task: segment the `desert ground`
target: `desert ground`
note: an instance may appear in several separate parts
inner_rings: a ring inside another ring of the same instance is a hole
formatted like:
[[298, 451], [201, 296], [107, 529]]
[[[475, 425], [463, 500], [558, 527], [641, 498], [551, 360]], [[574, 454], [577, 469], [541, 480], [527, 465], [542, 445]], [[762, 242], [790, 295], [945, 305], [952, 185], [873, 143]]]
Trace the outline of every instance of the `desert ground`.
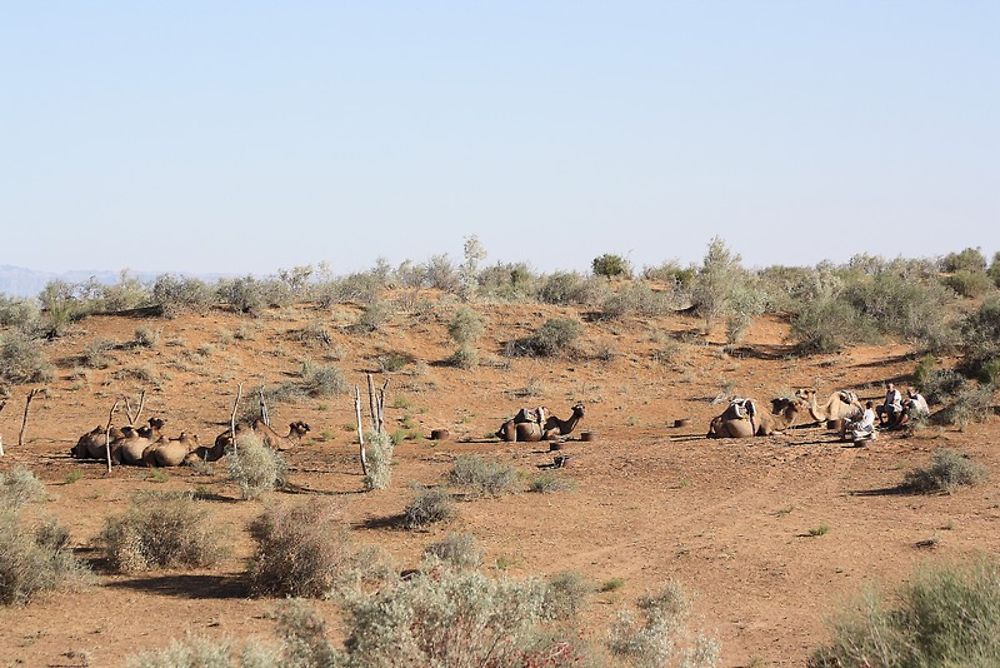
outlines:
[[[912, 495], [894, 490], [909, 468], [925, 464], [940, 445], [954, 448], [984, 463], [996, 481], [1000, 462], [992, 437], [995, 419], [959, 430], [932, 426], [911, 437], [886, 433], [866, 448], [847, 447], [825, 428], [793, 429], [782, 435], [744, 440], [696, 439], [722, 407], [712, 401], [731, 390], [763, 400], [815, 385], [822, 397], [839, 388], [855, 388], [863, 398], [878, 398], [887, 378], [905, 383], [915, 364], [908, 347], [889, 343], [805, 358], [791, 357], [786, 323], [770, 317], [757, 320], [739, 352], [723, 352], [723, 335], [697, 336], [702, 321], [684, 314], [609, 322], [588, 321], [577, 354], [547, 359], [504, 357], [503, 346], [551, 317], [588, 318], [578, 309], [530, 305], [479, 305], [487, 322], [478, 369], [464, 370], [442, 364], [454, 348], [447, 335], [448, 309], [398, 311], [387, 325], [367, 335], [349, 331], [359, 309], [348, 304], [326, 309], [301, 304], [250, 318], [216, 311], [167, 319], [94, 316], [75, 324], [68, 334], [44, 345], [57, 374], [32, 405], [25, 445], [16, 444], [26, 386], [18, 386], [0, 421], [7, 452], [0, 469], [25, 464], [47, 484], [51, 499], [32, 512], [53, 516], [70, 528], [73, 547], [94, 566], [94, 580], [75, 590], [53, 592], [25, 607], [0, 608], [0, 662], [5, 666], [75, 666], [85, 651], [92, 666], [119, 666], [136, 651], [159, 647], [190, 632], [212, 636], [270, 636], [273, 599], [250, 599], [240, 577], [253, 546], [245, 527], [270, 501], [313, 496], [342, 504], [356, 544], [382, 546], [405, 568], [417, 567], [423, 547], [451, 531], [471, 532], [487, 550], [486, 571], [515, 578], [574, 569], [599, 584], [620, 577], [624, 587], [593, 595], [581, 622], [592, 633], [601, 634], [618, 608], [666, 581], [678, 580], [694, 600], [694, 625], [719, 638], [724, 666], [799, 665], [829, 636], [828, 619], [869, 586], [893, 587], [925, 563], [1000, 552], [1000, 493], [992, 482], [946, 495]], [[163, 416], [171, 436], [185, 430], [209, 444], [226, 426], [238, 382], [248, 387], [284, 382], [306, 361], [338, 366], [351, 384], [364, 384], [366, 371], [390, 379], [386, 410], [391, 430], [404, 420], [424, 437], [434, 428], [449, 428], [452, 440], [409, 439], [397, 446], [392, 483], [388, 490], [364, 492], [357, 457], [353, 397], [347, 393], [271, 406], [276, 425], [302, 419], [313, 427], [307, 440], [287, 452], [292, 488], [258, 501], [242, 501], [219, 461], [207, 477], [184, 467], [166, 470], [166, 479], [140, 467], [116, 467], [108, 477], [101, 463], [71, 460], [67, 452], [81, 434], [105, 422], [114, 399], [148, 390], [146, 414]], [[563, 417], [576, 400], [586, 404], [586, 417], [563, 451], [572, 455], [570, 466], [554, 473], [575, 483], [571, 490], [460, 501], [455, 522], [429, 531], [406, 531], [380, 520], [398, 515], [412, 494], [410, 483], [439, 484], [456, 456], [467, 453], [496, 457], [530, 476], [553, 462], [545, 443], [502, 443], [486, 436], [519, 407], [544, 404]], [[195, 489], [208, 490], [214, 521], [230, 529], [235, 550], [222, 566], [208, 571], [161, 571], [125, 576], [108, 573], [95, 540], [106, 518], [122, 511], [135, 491]], [[161, 330], [156, 346], [111, 351], [107, 369], [84, 369], [78, 359], [95, 337], [127, 342], [138, 326]], [[315, 603], [336, 634], [344, 632], [341, 613], [333, 602]], [[391, 374], [379, 371], [378, 357], [402, 352], [410, 361]], [[329, 344], [298, 335], [307, 325], [328, 331]], [[690, 427], [673, 428], [677, 418], [691, 418]], [[826, 525], [827, 533], [810, 537], [808, 529]], [[579, 441], [580, 431], [593, 431], [595, 440]]]

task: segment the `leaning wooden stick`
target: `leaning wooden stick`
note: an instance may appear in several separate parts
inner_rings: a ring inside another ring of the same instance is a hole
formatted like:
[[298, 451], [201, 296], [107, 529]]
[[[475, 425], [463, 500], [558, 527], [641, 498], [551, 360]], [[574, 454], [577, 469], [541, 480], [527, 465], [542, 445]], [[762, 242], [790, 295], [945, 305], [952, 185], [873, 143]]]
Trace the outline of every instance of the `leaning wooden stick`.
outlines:
[[110, 432], [115, 414], [119, 406], [119, 400], [116, 400], [110, 411], [105, 433], [106, 439], [105, 446], [106, 454], [107, 474], [111, 475], [112, 467], [112, 463], [110, 445]]
[[136, 411], [133, 412], [128, 397], [124, 397], [125, 409], [129, 426], [135, 426], [136, 422], [140, 417], [144, 407], [146, 391], [142, 390], [139, 397], [139, 402]]
[[[2, 434], [0, 434], [0, 457], [4, 456], [3, 441]], [[5, 400], [0, 400], [0, 413], [6, 407], [7, 401]]]
[[238, 384], [238, 389], [235, 402], [234, 403], [231, 415], [230, 424], [230, 433], [232, 438], [233, 454], [235, 455], [237, 450], [236, 435], [236, 415], [242, 396], [242, 383]]
[[259, 401], [259, 408], [260, 418], [266, 426], [270, 426], [270, 422], [268, 412], [265, 396], [265, 389], [263, 385], [258, 389]]
[[18, 439], [18, 446], [23, 446], [29, 412], [30, 405], [35, 396], [41, 391], [39, 388], [33, 388], [27, 395], [20, 429]]
[[355, 389], [355, 408], [359, 441], [359, 457], [363, 473], [366, 477], [368, 475], [366, 454], [363, 430], [362, 412], [361, 403], [360, 389], [356, 384]]

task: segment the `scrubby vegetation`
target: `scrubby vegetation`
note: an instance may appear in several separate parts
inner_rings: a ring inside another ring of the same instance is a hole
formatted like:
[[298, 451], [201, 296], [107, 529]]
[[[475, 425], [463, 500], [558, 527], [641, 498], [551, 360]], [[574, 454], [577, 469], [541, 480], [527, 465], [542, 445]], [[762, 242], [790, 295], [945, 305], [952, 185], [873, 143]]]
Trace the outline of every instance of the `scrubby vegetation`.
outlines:
[[916, 668], [935, 666], [993, 666], [1000, 653], [1000, 568], [993, 562], [982, 561], [966, 567], [946, 566], [919, 571], [911, 582], [890, 598], [871, 591], [858, 605], [843, 613], [833, 626], [833, 641], [814, 653], [809, 662], [810, 668], [863, 668], [869, 666]]
[[18, 330], [12, 329], [0, 334], [0, 385], [7, 383], [16, 384], [41, 382], [49, 379], [52, 374], [52, 368], [43, 352], [41, 342]]
[[545, 321], [530, 337], [510, 342], [507, 348], [508, 355], [515, 355], [549, 357], [558, 355], [567, 351], [576, 341], [582, 333], [583, 327], [578, 321], [568, 318], [556, 318]]
[[100, 537], [105, 547], [109, 564], [119, 572], [129, 573], [159, 568], [204, 567], [214, 565], [228, 552], [224, 534], [211, 522], [208, 508], [203, 502], [195, 501], [190, 493], [168, 492], [145, 492], [135, 495], [124, 514], [108, 518]]
[[924, 468], [918, 468], [908, 473], [904, 482], [904, 487], [919, 492], [945, 492], [950, 493], [962, 486], [975, 485], [985, 477], [985, 469], [981, 466], [962, 454], [947, 448], [943, 448], [934, 453], [931, 466]]
[[409, 529], [421, 529], [434, 524], [450, 521], [455, 517], [456, 513], [453, 500], [446, 490], [435, 488], [418, 488], [411, 500], [404, 510], [403, 517], [403, 525]]
[[495, 460], [472, 456], [461, 456], [456, 459], [448, 476], [448, 480], [450, 484], [461, 487], [481, 496], [498, 496], [516, 491], [519, 481], [519, 476], [517, 470], [511, 466]]
[[364, 478], [364, 484], [367, 490], [385, 489], [389, 487], [391, 480], [391, 469], [395, 443], [393, 438], [382, 431], [381, 433], [371, 433], [366, 437], [367, 453], [367, 473]]
[[226, 456], [229, 478], [238, 485], [243, 499], [256, 499], [266, 492], [285, 486], [287, 479], [287, 466], [282, 456], [264, 444], [259, 437], [248, 431], [238, 437], [235, 450]]
[[478, 568], [483, 562], [483, 553], [474, 537], [468, 534], [462, 534], [450, 533], [445, 539], [432, 543], [425, 548], [424, 553], [425, 558], [433, 559], [450, 567], [461, 570], [469, 570]]

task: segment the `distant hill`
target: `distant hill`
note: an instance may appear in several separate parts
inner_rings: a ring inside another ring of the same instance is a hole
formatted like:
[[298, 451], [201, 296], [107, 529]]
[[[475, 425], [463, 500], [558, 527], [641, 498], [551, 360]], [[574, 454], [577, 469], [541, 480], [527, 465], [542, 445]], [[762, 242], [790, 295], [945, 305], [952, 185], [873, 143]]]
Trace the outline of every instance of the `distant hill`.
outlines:
[[[92, 278], [103, 284], [113, 284], [119, 280], [119, 271], [97, 270], [72, 270], [58, 273], [35, 270], [27, 268], [9, 265], [0, 265], [0, 294], [22, 297], [31, 297], [37, 295], [51, 280], [61, 280], [74, 283], [86, 281]], [[151, 281], [164, 272], [130, 272], [130, 276], [135, 277], [142, 281]], [[221, 274], [204, 274], [197, 277], [209, 281], [219, 278]]]

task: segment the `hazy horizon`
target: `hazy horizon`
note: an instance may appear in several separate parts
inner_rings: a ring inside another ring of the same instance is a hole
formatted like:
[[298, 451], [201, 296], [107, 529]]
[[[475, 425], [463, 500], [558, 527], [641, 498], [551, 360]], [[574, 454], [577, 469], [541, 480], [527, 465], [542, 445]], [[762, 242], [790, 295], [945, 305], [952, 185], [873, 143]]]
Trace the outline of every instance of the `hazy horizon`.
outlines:
[[635, 266], [700, 260], [710, 237], [718, 235], [751, 266], [844, 262], [856, 253], [924, 258], [979, 245], [989, 255], [1000, 246], [1000, 175], [994, 163], [1000, 144], [998, 4], [981, 2], [845, 3], [510, 3], [477, 7], [445, 2], [410, 5], [184, 3], [153, 7], [113, 1], [99, 7], [30, 3], [4, 8], [0, 25], [0, 83], [6, 96], [0, 108], [0, 264], [57, 272], [68, 270], [258, 274], [326, 260], [337, 275], [367, 268], [382, 256], [394, 265], [444, 252], [459, 260], [464, 236], [476, 234], [495, 261], [526, 261], [539, 270], [586, 269], [592, 257], [608, 252], [628, 255]]

